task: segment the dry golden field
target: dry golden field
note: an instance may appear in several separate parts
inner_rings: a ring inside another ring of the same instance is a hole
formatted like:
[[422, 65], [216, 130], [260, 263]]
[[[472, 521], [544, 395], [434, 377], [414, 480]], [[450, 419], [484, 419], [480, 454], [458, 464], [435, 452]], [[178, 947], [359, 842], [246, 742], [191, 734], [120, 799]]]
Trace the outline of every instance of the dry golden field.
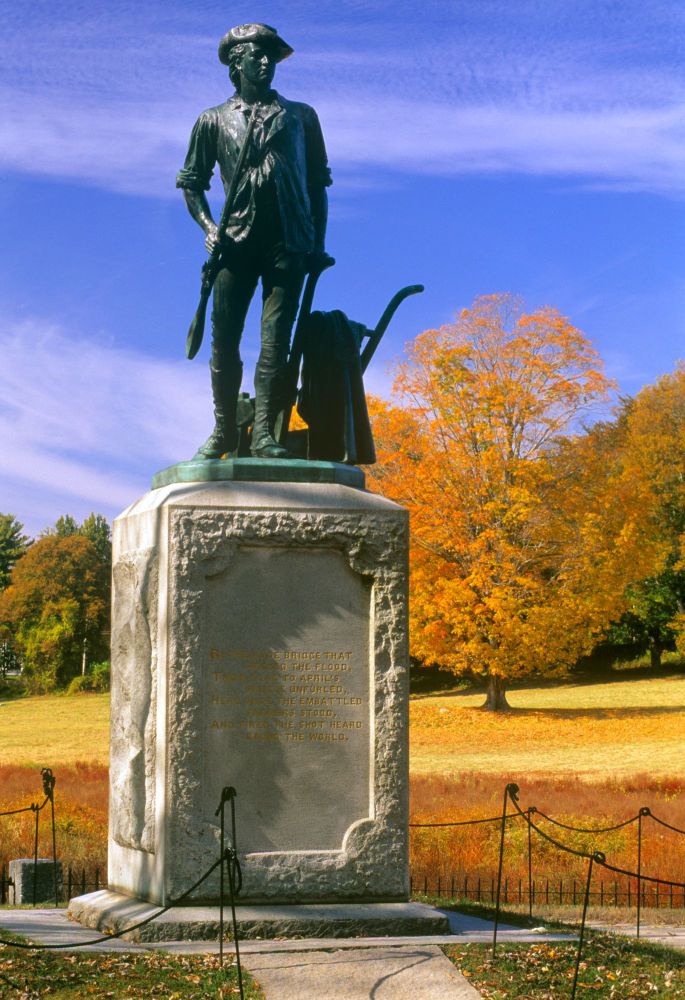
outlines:
[[0, 701], [0, 765], [50, 766], [56, 768], [62, 765], [72, 765], [80, 761], [91, 763], [108, 764], [109, 754], [109, 694], [84, 694], [79, 696], [49, 695], [29, 697], [14, 700]]
[[525, 776], [573, 775], [595, 780], [647, 772], [652, 776], [681, 775], [685, 758], [685, 676], [672, 676], [659, 679], [619, 680], [603, 683], [522, 689], [510, 692], [511, 713], [480, 712], [483, 695], [460, 692], [411, 699], [411, 770], [416, 774], [490, 773], [513, 780]]

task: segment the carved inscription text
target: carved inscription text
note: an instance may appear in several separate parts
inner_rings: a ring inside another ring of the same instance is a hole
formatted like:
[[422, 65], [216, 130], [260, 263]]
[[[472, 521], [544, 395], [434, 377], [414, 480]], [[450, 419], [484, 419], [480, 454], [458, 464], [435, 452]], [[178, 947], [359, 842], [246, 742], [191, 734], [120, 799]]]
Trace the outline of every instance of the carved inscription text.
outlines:
[[371, 723], [369, 642], [370, 590], [365, 580], [351, 570], [344, 555], [335, 550], [293, 550], [249, 547], [239, 550], [228, 569], [208, 579], [204, 679], [205, 804], [208, 820], [225, 785], [233, 785], [238, 791], [241, 849], [252, 852], [299, 850], [340, 850], [345, 833], [354, 822], [370, 816], [372, 731]]

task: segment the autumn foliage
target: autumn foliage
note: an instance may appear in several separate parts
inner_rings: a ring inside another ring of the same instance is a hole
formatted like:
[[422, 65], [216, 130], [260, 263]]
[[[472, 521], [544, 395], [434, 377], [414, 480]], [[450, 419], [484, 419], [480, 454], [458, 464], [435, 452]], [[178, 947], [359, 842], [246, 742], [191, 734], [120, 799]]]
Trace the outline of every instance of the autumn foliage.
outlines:
[[408, 348], [408, 358], [397, 367], [393, 404], [374, 402], [374, 426], [380, 463], [371, 471], [372, 486], [408, 508], [411, 515], [411, 653], [423, 662], [488, 677], [490, 707], [505, 707], [504, 688], [510, 679], [536, 671], [564, 671], [593, 646], [625, 606], [625, 586], [646, 574], [657, 558], [658, 542], [645, 515], [640, 490], [612, 451], [608, 433], [585, 434], [580, 421], [594, 406], [607, 400], [612, 384], [602, 371], [600, 359], [583, 334], [551, 307], [528, 313], [511, 296], [496, 295], [479, 298], [454, 324], [422, 333]]
[[0, 626], [12, 639], [21, 653], [27, 685], [34, 691], [46, 691], [65, 684], [80, 671], [84, 640], [88, 642], [91, 659], [103, 659], [107, 654], [107, 639], [103, 633], [108, 624], [109, 606], [109, 566], [101, 557], [94, 542], [82, 535], [74, 534], [66, 537], [49, 535], [36, 541], [14, 567], [10, 584], [0, 595]]

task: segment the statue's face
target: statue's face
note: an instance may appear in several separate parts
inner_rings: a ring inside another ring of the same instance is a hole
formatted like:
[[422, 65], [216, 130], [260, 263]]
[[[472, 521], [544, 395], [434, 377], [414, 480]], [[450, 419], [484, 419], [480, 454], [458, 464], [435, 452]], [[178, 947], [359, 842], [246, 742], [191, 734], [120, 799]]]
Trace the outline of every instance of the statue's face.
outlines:
[[276, 62], [271, 51], [257, 43], [247, 43], [245, 51], [240, 62], [240, 72], [242, 79], [256, 86], [269, 86], [274, 78]]

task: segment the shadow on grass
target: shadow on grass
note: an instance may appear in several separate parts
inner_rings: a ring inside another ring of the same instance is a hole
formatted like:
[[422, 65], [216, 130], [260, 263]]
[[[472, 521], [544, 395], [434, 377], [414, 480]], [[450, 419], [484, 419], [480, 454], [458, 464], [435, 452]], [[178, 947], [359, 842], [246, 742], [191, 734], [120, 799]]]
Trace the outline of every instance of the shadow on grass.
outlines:
[[19, 678], [11, 677], [0, 679], [0, 702], [15, 700], [26, 696], [27, 692], [24, 684]]
[[531, 708], [521, 708], [513, 707], [505, 712], [499, 713], [502, 717], [514, 716], [519, 718], [524, 717], [544, 716], [545, 718], [561, 720], [608, 719], [626, 719], [650, 717], [659, 717], [665, 714], [685, 714], [685, 706], [675, 706], [630, 707], [620, 708], [587, 708], [567, 709], [547, 707]]
[[[507, 690], [508, 695], [518, 691], [587, 688], [603, 685], [622, 684], [646, 680], [685, 679], [685, 664], [665, 664], [658, 668], [643, 666], [572, 675], [568, 677], [551, 679], [547, 677], [533, 675], [525, 680], [516, 681]], [[427, 698], [464, 697], [485, 696], [485, 688], [480, 682], [461, 679], [446, 671], [431, 670], [426, 678], [421, 677], [422, 668], [415, 668], [412, 677], [411, 694], [412, 700], [422, 700]]]

